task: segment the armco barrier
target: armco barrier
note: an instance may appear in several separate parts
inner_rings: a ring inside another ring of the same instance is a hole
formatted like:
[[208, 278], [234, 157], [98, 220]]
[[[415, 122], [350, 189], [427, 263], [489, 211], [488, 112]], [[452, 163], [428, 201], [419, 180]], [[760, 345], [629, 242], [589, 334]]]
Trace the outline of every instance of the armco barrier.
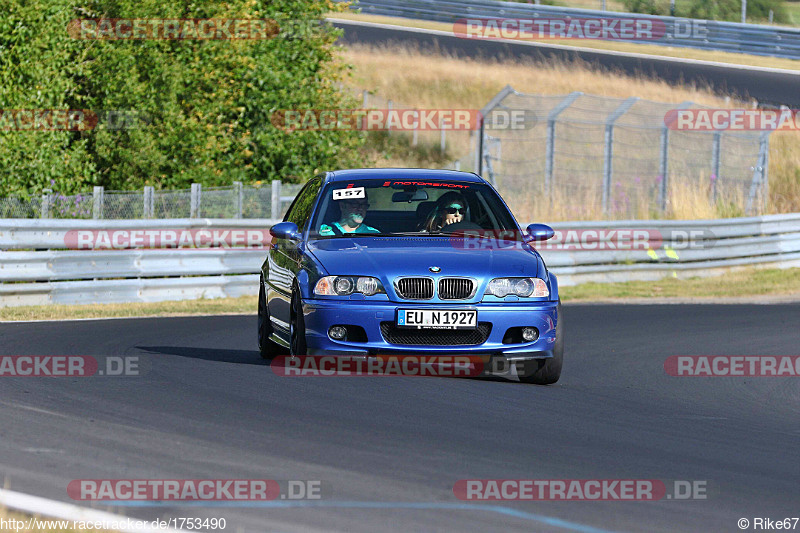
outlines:
[[[156, 229], [266, 229], [277, 221], [272, 220], [189, 219], [179, 220], [35, 220], [0, 219], [0, 307], [24, 305], [147, 302], [256, 295], [258, 283], [258, 271], [266, 256], [266, 248], [252, 248], [79, 250], [65, 249], [67, 234], [73, 230]], [[591, 242], [561, 248], [544, 242], [539, 248], [548, 265], [558, 276], [562, 287], [590, 281], [601, 282], [660, 279], [666, 276], [686, 277], [719, 275], [736, 268], [750, 266], [787, 268], [800, 266], [800, 213], [733, 219], [686, 221], [614, 221], [553, 223], [563, 243], [569, 243], [571, 235], [598, 235], [598, 241], [614, 231], [613, 246], [599, 246]], [[657, 237], [652, 247], [628, 246], [618, 235], [629, 235], [638, 230]]]
[[774, 26], [721, 22], [595, 10], [591, 10], [488, 0], [360, 0], [352, 7], [360, 9], [365, 14], [382, 15], [451, 23], [464, 18], [490, 18], [523, 19], [542, 18], [597, 19], [645, 18], [659, 20], [665, 28], [665, 36], [648, 43], [708, 50], [734, 52], [794, 59], [800, 58], [800, 29]]

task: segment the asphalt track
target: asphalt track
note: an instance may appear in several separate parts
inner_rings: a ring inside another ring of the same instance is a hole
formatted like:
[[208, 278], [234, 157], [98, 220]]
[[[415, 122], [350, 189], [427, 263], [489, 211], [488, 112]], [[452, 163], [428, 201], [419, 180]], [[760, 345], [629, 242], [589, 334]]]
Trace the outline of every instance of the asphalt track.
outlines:
[[[226, 517], [229, 531], [586, 531], [737, 531], [738, 518], [799, 516], [800, 378], [691, 378], [666, 376], [662, 365], [669, 355], [783, 355], [800, 353], [797, 325], [800, 304], [781, 305], [569, 305], [563, 310], [567, 326], [565, 369], [560, 383], [547, 387], [484, 379], [389, 377], [288, 378], [276, 376], [255, 351], [256, 316], [236, 316], [0, 324], [0, 355], [140, 355], [146, 372], [141, 377], [52, 378], [0, 377], [0, 471], [8, 489], [70, 502], [65, 489], [72, 479], [231, 479], [322, 480], [323, 500], [298, 502], [277, 500], [266, 506], [151, 506], [115, 509], [139, 517]], [[706, 500], [638, 502], [464, 502], [455, 498], [452, 485], [459, 479], [650, 479], [706, 481]]]
[[[794, 109], [800, 108], [800, 71], [773, 69], [763, 69], [699, 61], [684, 60], [634, 54], [613, 53], [583, 48], [578, 51], [574, 48], [547, 44], [462, 39], [448, 33], [337, 20], [334, 24], [345, 31], [341, 39], [341, 44], [355, 44], [382, 45], [395, 44], [410, 45], [432, 53], [446, 53], [457, 57], [529, 59], [535, 61], [582, 61], [596, 68], [618, 71], [630, 75], [640, 75], [660, 79], [676, 85], [694, 84], [708, 87], [721, 95], [736, 95], [742, 98], [753, 98], [764, 104], [775, 105], [786, 105]], [[515, 88], [523, 92], [536, 93], [535, 88]]]

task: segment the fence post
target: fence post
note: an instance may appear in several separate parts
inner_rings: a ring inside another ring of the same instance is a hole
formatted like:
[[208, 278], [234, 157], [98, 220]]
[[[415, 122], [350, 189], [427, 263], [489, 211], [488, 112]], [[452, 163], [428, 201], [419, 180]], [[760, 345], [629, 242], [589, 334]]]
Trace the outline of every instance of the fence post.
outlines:
[[[480, 159], [480, 138], [479, 140], [480, 130], [478, 129], [470, 132], [470, 144], [473, 145], [472, 141], [473, 137], [475, 141], [474, 144], [473, 169], [472, 171], [479, 175]], [[480, 116], [477, 120], [481, 121]]]
[[581, 92], [573, 92], [566, 97], [548, 114], [547, 123], [546, 149], [545, 168], [545, 191], [548, 195], [551, 192], [553, 183], [554, 163], [555, 131], [555, 126], [558, 116], [565, 110], [579, 97], [584, 94]]
[[[753, 176], [746, 203], [745, 210], [745, 214], [749, 215], [753, 214], [753, 206], [755, 198], [760, 189], [763, 195], [765, 192], [765, 188], [764, 183], [767, 177], [768, 147], [769, 130], [762, 133], [760, 137], [759, 153], [756, 165], [753, 169]], [[761, 202], [766, 203], [763, 197]]]
[[367, 110], [368, 98], [368, 91], [366, 90], [362, 90], [362, 107]]
[[40, 218], [44, 219], [46, 218], [50, 218], [50, 213], [52, 190], [50, 189], [43, 189], [42, 193], [41, 206], [41, 211]]
[[762, 154], [763, 165], [762, 170], [762, 214], [766, 214], [769, 200], [769, 180], [768, 182], [769, 175], [768, 171], [769, 167], [769, 139], [770, 131], [762, 133], [762, 136], [760, 150]]
[[611, 192], [611, 187], [613, 172], [613, 131], [615, 122], [632, 106], [638, 101], [639, 97], [631, 97], [622, 102], [618, 108], [608, 117], [605, 127], [605, 138], [603, 176], [602, 207], [604, 214], [608, 214], [608, 208]]
[[143, 218], [148, 219], [154, 217], [154, 186], [144, 186], [143, 209]]
[[446, 151], [446, 131], [444, 127], [444, 120], [440, 118], [440, 151], [443, 156]]
[[712, 192], [711, 197], [712, 204], [716, 204], [717, 196], [717, 187], [720, 177], [721, 141], [722, 131], [715, 131], [712, 143], [711, 182], [712, 180], [711, 188]]
[[386, 121], [387, 135], [391, 135], [392, 130], [391, 117], [392, 112], [393, 108], [393, 104], [392, 100], [388, 100], [387, 105], [387, 119]]
[[271, 206], [270, 218], [275, 219], [280, 219], [282, 205], [281, 204], [281, 185], [282, 185], [280, 180], [273, 180], [272, 183]]
[[103, 219], [104, 195], [104, 186], [93, 186], [93, 204], [92, 211], [93, 219]]
[[202, 190], [201, 184], [193, 183], [191, 185], [190, 210], [190, 218], [198, 218], [200, 209]]
[[[662, 127], [660, 143], [660, 160], [659, 171], [661, 180], [659, 194], [659, 203], [662, 213], [666, 212], [668, 198], [669, 176], [669, 143], [670, 133], [669, 128], [666, 124]], [[675, 109], [680, 110], [688, 109], [694, 103], [690, 101], [684, 101]]]
[[[482, 176], [484, 163], [485, 135], [485, 127], [486, 117], [508, 96], [517, 92], [508, 84], [496, 95], [480, 110], [478, 118], [479, 123], [478, 130], [477, 148], [475, 173]], [[492, 184], [495, 185], [494, 181], [494, 177], [492, 174]]]
[[243, 218], [243, 186], [242, 182], [238, 181], [233, 182], [235, 194], [235, 213], [236, 213], [234, 218], [239, 219]]
[[478, 143], [477, 158], [477, 168], [476, 173], [482, 177], [483, 173], [483, 158], [484, 154], [485, 132], [485, 119], [483, 115], [479, 119]]
[[484, 142], [485, 152], [483, 160], [484, 160], [489, 179], [488, 181], [496, 188], [497, 186], [494, 169], [492, 164], [491, 145], [497, 146], [498, 150], [498, 160], [501, 160], [501, 155], [502, 145], [500, 139], [486, 135]]
[[668, 192], [668, 160], [669, 138], [669, 130], [666, 126], [661, 128], [660, 141], [660, 154], [659, 175], [661, 179], [659, 194], [659, 204], [662, 214], [666, 212]]
[[418, 143], [418, 136], [419, 120], [417, 117], [417, 121], [413, 130], [412, 131], [412, 146], [416, 147]]

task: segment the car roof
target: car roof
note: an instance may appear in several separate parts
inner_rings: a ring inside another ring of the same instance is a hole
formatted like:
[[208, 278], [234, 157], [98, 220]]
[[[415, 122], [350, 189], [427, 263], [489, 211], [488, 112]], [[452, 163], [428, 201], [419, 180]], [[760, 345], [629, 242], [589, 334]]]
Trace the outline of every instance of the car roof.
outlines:
[[384, 168], [380, 169], [352, 169], [331, 171], [327, 175], [327, 182], [353, 181], [373, 179], [409, 179], [442, 180], [481, 183], [487, 183], [484, 179], [472, 173], [450, 170], [422, 169], [390, 168]]

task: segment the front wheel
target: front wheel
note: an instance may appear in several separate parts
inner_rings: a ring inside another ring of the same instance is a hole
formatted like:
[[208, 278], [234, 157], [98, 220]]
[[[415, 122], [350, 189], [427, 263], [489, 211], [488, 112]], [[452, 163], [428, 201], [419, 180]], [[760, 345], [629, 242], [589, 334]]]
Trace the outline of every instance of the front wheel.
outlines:
[[306, 355], [307, 348], [306, 343], [304, 316], [302, 306], [302, 302], [299, 291], [299, 288], [295, 287], [292, 294], [291, 304], [290, 335], [291, 355]]
[[520, 381], [524, 383], [546, 385], [555, 383], [559, 380], [562, 368], [563, 360], [564, 343], [563, 336], [564, 327], [560, 299], [557, 309], [556, 340], [553, 351], [554, 355], [552, 358], [527, 361], [524, 362], [522, 372], [519, 376]]
[[262, 278], [260, 282], [258, 308], [258, 343], [260, 355], [264, 360], [271, 360], [282, 353], [283, 347], [271, 340], [270, 336], [272, 329]]

